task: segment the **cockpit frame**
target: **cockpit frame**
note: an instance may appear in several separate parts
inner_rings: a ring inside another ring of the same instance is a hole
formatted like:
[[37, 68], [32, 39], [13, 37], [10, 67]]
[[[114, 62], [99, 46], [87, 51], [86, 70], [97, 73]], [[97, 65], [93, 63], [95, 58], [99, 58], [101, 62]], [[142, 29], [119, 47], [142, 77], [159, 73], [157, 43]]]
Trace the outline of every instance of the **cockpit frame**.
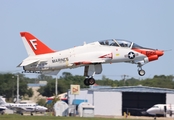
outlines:
[[116, 39], [109, 39], [107, 40], [103, 40], [98, 42], [102, 45], [113, 46], [128, 48], [131, 48], [133, 43], [134, 42], [131, 42], [126, 40]]

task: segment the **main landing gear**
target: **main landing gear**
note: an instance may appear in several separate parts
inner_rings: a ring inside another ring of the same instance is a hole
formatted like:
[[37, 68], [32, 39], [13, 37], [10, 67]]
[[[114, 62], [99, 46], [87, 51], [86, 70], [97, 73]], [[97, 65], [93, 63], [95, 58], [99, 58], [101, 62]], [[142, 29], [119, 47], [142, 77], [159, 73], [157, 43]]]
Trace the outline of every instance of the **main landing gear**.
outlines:
[[87, 77], [89, 78], [85, 78], [84, 83], [86, 86], [92, 85], [95, 84], [95, 79], [92, 77]]
[[137, 68], [138, 66], [138, 73], [140, 76], [144, 76], [145, 75], [145, 71], [142, 69], [142, 65], [140, 64], [138, 64]]

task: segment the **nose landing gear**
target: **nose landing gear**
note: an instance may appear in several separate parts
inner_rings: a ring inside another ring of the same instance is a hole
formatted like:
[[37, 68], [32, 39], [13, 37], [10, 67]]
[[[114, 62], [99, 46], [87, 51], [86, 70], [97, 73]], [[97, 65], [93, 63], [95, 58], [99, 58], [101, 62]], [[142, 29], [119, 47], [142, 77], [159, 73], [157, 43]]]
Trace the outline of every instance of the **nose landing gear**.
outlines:
[[145, 75], [145, 71], [142, 69], [137, 71], [139, 72], [138, 73], [140, 76], [144, 76]]
[[84, 80], [84, 84], [87, 86], [95, 84], [95, 79], [93, 77], [89, 77]]
[[137, 68], [138, 66], [138, 73], [140, 76], [144, 76], [145, 74], [145, 70], [142, 69], [142, 65], [140, 64], [138, 64]]

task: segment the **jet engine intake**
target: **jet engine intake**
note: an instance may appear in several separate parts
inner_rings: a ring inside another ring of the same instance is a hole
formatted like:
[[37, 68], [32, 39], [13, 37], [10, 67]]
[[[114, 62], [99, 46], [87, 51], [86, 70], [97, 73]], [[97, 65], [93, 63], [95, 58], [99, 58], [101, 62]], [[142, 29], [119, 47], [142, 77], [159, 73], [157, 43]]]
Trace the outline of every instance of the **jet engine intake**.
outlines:
[[154, 56], [150, 56], [148, 57], [149, 63], [151, 61], [158, 60], [158, 55], [152, 55]]

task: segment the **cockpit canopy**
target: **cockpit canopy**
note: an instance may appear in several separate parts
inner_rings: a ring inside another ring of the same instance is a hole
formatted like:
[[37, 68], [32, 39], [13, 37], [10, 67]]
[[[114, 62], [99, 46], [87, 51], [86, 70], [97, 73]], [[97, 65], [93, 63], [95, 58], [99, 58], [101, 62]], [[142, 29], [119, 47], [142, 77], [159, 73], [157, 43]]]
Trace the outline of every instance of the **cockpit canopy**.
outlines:
[[126, 40], [116, 39], [109, 39], [107, 40], [103, 40], [98, 42], [102, 45], [111, 46], [123, 47], [128, 48], [144, 48], [132, 42]]
[[155, 105], [151, 108], [159, 108], [159, 106]]

